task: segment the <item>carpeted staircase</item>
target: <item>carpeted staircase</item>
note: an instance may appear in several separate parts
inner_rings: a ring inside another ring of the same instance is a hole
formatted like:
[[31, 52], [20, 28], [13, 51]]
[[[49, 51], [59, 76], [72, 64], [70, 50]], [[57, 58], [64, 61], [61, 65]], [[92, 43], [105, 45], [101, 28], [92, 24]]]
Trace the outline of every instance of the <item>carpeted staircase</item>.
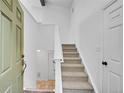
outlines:
[[62, 69], [62, 75], [63, 89], [63, 93], [94, 93], [93, 88], [91, 84], [90, 82], [89, 84], [88, 76], [86, 72], [85, 73], [85, 68], [83, 64], [81, 64], [81, 59], [77, 50], [76, 46], [73, 44], [63, 44], [62, 47], [63, 49], [64, 63], [63, 62], [61, 67]]

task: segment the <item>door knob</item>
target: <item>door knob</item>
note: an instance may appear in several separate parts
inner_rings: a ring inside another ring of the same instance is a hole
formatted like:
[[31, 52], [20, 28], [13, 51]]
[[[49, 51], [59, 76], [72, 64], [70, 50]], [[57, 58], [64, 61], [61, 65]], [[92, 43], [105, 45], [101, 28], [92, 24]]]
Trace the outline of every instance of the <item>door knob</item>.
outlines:
[[109, 64], [105, 61], [102, 61], [102, 65], [108, 66], [107, 65]]

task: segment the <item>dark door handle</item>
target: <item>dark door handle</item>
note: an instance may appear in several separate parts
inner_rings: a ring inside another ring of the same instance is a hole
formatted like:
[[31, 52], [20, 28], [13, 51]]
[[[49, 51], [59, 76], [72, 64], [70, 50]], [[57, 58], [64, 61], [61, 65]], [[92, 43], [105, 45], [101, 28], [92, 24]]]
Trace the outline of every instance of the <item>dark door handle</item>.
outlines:
[[108, 66], [107, 65], [109, 64], [105, 61], [102, 61], [102, 65]]
[[24, 58], [24, 54], [20, 56], [22, 57], [20, 58]]
[[24, 60], [23, 58], [22, 62], [23, 68], [22, 75], [23, 75], [27, 67], [27, 65]]

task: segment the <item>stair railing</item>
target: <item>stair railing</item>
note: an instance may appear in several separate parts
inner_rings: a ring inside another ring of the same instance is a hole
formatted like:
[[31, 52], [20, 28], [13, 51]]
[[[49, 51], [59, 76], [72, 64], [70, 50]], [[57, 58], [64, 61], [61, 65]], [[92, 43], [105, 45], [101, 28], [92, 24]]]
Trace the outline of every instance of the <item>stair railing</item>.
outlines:
[[62, 84], [62, 79], [61, 68], [61, 64], [63, 61], [63, 55], [62, 46], [60, 38], [59, 28], [56, 24], [55, 28], [55, 32], [54, 36], [55, 34], [54, 38], [55, 36], [54, 40], [55, 38], [54, 42], [55, 40], [54, 45], [54, 56], [55, 70], [55, 93], [63, 93]]

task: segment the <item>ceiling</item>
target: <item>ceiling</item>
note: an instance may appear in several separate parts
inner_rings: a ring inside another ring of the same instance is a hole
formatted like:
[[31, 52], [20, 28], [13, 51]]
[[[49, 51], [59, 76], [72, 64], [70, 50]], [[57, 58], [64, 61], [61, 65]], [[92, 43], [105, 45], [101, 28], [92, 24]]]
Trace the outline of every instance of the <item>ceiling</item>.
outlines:
[[[63, 7], [68, 8], [72, 5], [72, 1], [74, 0], [46, 0], [46, 5], [53, 5]], [[40, 0], [28, 0], [29, 4], [31, 4], [31, 6], [37, 7], [41, 7]]]

